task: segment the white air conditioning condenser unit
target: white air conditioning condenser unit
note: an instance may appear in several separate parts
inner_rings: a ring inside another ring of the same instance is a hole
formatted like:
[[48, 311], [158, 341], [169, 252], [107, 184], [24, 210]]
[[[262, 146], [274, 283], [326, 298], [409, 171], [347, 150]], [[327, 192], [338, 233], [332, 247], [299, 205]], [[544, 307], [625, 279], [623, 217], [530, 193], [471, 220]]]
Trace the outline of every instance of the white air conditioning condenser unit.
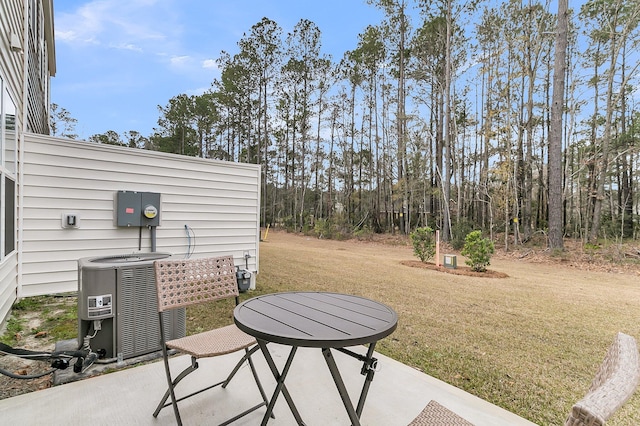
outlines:
[[[78, 259], [78, 344], [88, 343], [93, 351], [99, 354], [102, 359], [117, 361], [146, 354], [160, 350], [160, 329], [158, 317], [154, 261], [171, 257], [168, 253], [153, 252], [128, 255], [118, 255]], [[169, 340], [186, 336], [186, 312], [183, 308], [162, 313], [166, 337]]]

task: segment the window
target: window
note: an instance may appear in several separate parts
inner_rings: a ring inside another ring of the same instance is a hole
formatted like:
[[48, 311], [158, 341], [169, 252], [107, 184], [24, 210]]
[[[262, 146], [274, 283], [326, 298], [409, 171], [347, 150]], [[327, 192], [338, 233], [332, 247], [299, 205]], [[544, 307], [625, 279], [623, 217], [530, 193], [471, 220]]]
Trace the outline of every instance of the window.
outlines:
[[3, 205], [6, 206], [5, 211], [5, 218], [4, 225], [5, 233], [4, 254], [5, 256], [11, 253], [15, 250], [15, 181], [6, 176], [5, 177], [5, 183], [4, 187], [5, 195]]
[[16, 245], [16, 184], [17, 158], [17, 138], [16, 107], [2, 78], [0, 76], [0, 223], [2, 227], [0, 233], [0, 259], [15, 251]]
[[15, 175], [17, 164], [17, 151], [16, 114], [16, 108], [5, 86], [3, 93], [3, 105], [2, 112], [4, 119], [4, 135], [3, 139], [4, 141], [3, 152], [4, 166], [7, 172]]

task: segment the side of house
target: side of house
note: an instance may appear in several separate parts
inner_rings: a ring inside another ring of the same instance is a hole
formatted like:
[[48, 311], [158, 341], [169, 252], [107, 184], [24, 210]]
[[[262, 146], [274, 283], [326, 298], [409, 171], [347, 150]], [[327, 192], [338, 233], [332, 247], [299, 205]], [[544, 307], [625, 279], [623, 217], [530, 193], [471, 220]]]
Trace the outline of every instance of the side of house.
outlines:
[[[17, 256], [15, 248], [11, 249], [10, 244], [15, 241], [14, 232], [9, 225], [15, 212], [15, 192], [16, 185], [17, 163], [16, 155], [17, 139], [16, 129], [20, 128], [22, 123], [21, 116], [17, 110], [18, 103], [22, 90], [23, 77], [22, 73], [23, 65], [20, 49], [22, 39], [23, 15], [21, 1], [2, 1], [0, 5], [0, 156], [0, 312], [0, 320], [6, 316], [16, 296], [17, 280]], [[13, 119], [13, 126], [9, 123]]]
[[0, 4], [0, 268], [0, 325], [7, 316], [17, 296], [18, 282], [20, 271], [20, 252], [18, 241], [21, 229], [17, 227], [18, 198], [21, 193], [20, 182], [21, 154], [24, 131], [48, 134], [48, 111], [50, 96], [49, 78], [55, 74], [55, 54], [53, 30], [53, 13], [51, 0], [3, 0]]
[[[260, 166], [188, 157], [171, 154], [61, 139], [25, 133], [24, 159], [19, 214], [22, 233], [21, 248], [21, 276], [18, 288], [18, 297], [73, 291], [77, 290], [77, 260], [81, 257], [127, 254], [151, 251], [151, 228], [116, 226], [117, 192], [122, 191], [160, 193], [160, 222], [156, 230], [156, 250], [180, 257], [231, 254], [238, 265], [256, 272], [258, 268], [260, 189]], [[64, 221], [67, 215], [75, 216], [77, 226], [69, 227]]]

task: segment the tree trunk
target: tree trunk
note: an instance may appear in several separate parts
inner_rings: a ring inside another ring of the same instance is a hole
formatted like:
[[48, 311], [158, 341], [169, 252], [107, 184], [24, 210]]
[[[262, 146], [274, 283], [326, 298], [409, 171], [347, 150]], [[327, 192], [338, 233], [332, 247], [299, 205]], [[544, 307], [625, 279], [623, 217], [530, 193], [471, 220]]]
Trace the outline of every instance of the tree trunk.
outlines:
[[562, 208], [562, 118], [564, 107], [564, 93], [566, 61], [568, 13], [568, 0], [559, 0], [558, 7], [558, 20], [556, 33], [554, 71], [554, 79], [552, 99], [551, 125], [549, 141], [549, 210], [549, 248], [563, 250], [563, 237], [564, 231], [563, 227]]
[[443, 183], [443, 218], [442, 237], [443, 241], [449, 241], [451, 236], [450, 217], [450, 177], [451, 155], [451, 134], [452, 130], [451, 119], [451, 71], [452, 27], [452, 0], [447, 0], [446, 23], [445, 70], [445, 112], [444, 135], [444, 154]]
[[405, 104], [406, 100], [405, 87], [405, 42], [406, 18], [403, 3], [400, 7], [400, 39], [398, 48], [399, 52], [398, 90], [397, 119], [398, 155], [398, 180], [401, 190], [400, 221], [400, 229], [402, 233], [407, 234], [409, 230], [407, 214], [408, 202], [408, 183], [405, 174], [406, 150], [406, 118]]

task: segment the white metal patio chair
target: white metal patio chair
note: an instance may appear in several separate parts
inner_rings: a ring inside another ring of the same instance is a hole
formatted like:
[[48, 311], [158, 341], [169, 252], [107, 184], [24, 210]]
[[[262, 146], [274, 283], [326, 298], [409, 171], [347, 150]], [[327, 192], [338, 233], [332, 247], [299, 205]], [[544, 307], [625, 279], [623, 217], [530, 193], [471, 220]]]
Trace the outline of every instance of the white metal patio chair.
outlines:
[[618, 333], [596, 375], [586, 396], [573, 405], [571, 412], [565, 422], [565, 426], [602, 426], [611, 415], [617, 410], [632, 396], [640, 381], [640, 367], [638, 349], [635, 339], [631, 336], [622, 333]]
[[[259, 379], [251, 357], [258, 349], [255, 339], [238, 329], [234, 324], [173, 340], [165, 341], [164, 325], [162, 319], [162, 312], [173, 309], [191, 306], [197, 304], [235, 297], [237, 306], [239, 294], [233, 258], [227, 256], [201, 259], [162, 260], [154, 261], [158, 301], [158, 307], [163, 356], [168, 388], [153, 414], [155, 418], [163, 408], [172, 405], [178, 425], [182, 424], [178, 406], [178, 402], [217, 386], [226, 387], [244, 362], [248, 362], [257, 386], [262, 396], [262, 402], [220, 424], [226, 425], [267, 404], [268, 400]], [[180, 398], [176, 398], [175, 387], [183, 379], [198, 368], [198, 359], [228, 354], [242, 350], [246, 352], [225, 380]], [[191, 364], [173, 379], [169, 363], [169, 348], [191, 356]], [[171, 398], [170, 402], [166, 404], [167, 398]]]

